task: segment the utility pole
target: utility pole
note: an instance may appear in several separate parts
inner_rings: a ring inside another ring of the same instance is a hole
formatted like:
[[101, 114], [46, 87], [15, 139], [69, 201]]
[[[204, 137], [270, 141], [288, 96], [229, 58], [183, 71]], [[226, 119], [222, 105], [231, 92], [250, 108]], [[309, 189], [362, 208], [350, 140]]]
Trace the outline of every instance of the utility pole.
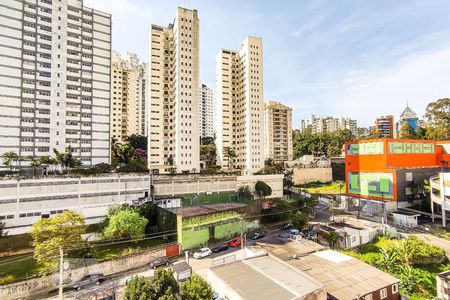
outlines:
[[59, 300], [63, 300], [63, 276], [64, 260], [64, 256], [62, 247], [60, 245], [59, 250], [60, 255], [59, 272]]

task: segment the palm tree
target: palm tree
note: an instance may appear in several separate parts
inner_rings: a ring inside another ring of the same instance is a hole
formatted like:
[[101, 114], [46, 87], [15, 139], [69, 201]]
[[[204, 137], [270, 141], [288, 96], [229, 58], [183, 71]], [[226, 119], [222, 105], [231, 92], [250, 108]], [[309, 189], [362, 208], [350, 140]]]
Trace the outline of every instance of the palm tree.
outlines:
[[13, 151], [10, 151], [5, 153], [1, 156], [3, 160], [3, 164], [7, 167], [11, 168], [12, 171], [12, 163], [15, 162], [16, 164], [18, 160], [19, 162], [19, 155]]
[[236, 150], [231, 147], [225, 147], [224, 146], [223, 151], [224, 158], [226, 158], [228, 162], [228, 164], [227, 166], [230, 171], [230, 167], [232, 167], [232, 163], [233, 159], [237, 157]]
[[324, 235], [324, 237], [327, 241], [331, 248], [334, 248], [335, 245], [337, 240], [339, 239], [339, 235], [334, 231], [330, 231]]
[[37, 158], [33, 156], [31, 156], [27, 159], [30, 161], [30, 165], [32, 168], [33, 172], [33, 176], [35, 176], [35, 168], [40, 166], [41, 164], [40, 159]]
[[39, 163], [46, 168], [48, 168], [50, 165], [53, 166], [56, 164], [57, 166], [58, 162], [55, 159], [47, 155], [39, 158]]

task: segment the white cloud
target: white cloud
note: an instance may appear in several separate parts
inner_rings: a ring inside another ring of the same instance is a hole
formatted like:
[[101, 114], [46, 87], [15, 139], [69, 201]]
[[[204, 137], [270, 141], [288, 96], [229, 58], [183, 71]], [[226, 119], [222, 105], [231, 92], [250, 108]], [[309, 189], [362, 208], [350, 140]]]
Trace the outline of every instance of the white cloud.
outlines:
[[369, 120], [369, 122], [362, 125], [371, 125], [371, 120], [374, 120], [378, 115], [387, 114], [393, 114], [396, 119], [408, 102], [411, 108], [420, 116], [424, 114], [426, 106], [429, 102], [445, 97], [449, 97], [450, 93], [450, 46], [443, 49], [410, 55], [391, 67], [375, 73], [358, 75], [352, 74], [348, 77], [346, 84], [347, 89], [337, 95], [334, 108], [341, 109], [347, 114], [360, 120]]

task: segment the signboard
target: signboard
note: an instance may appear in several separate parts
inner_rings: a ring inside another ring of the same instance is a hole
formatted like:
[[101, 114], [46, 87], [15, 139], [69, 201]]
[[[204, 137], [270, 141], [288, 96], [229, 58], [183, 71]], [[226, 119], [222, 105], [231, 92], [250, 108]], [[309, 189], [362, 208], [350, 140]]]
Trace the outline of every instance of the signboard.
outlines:
[[349, 144], [347, 145], [348, 149], [347, 153], [350, 155], [366, 155], [383, 154], [384, 152], [383, 142], [366, 142], [368, 143]]
[[348, 193], [355, 194], [370, 197], [378, 197], [388, 199], [394, 199], [393, 174], [389, 173], [360, 173], [348, 172]]
[[435, 153], [435, 148], [433, 143], [421, 143], [415, 142], [417, 143], [399, 142], [389, 142], [388, 145], [388, 153], [391, 154], [431, 154]]

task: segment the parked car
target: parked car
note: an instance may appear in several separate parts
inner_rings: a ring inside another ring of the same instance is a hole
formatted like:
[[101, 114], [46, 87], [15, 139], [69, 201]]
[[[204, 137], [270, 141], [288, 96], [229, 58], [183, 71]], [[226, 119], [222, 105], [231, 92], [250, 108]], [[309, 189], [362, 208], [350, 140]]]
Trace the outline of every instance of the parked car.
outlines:
[[213, 253], [217, 253], [228, 250], [229, 248], [230, 247], [226, 244], [223, 244], [219, 245], [213, 248], [212, 251]]
[[257, 240], [263, 238], [265, 236], [265, 232], [255, 232], [252, 238], [252, 240]]
[[299, 235], [300, 233], [301, 232], [297, 229], [291, 229], [290, 231], [290, 235], [293, 236]]
[[132, 281], [134, 278], [138, 278], [140, 276], [136, 275], [133, 275], [129, 277], [126, 279], [126, 285], [128, 285], [128, 283]]
[[156, 267], [167, 266], [169, 263], [168, 258], [164, 256], [165, 257], [159, 257], [150, 262], [149, 267], [153, 269], [158, 268]]
[[237, 247], [241, 246], [242, 242], [242, 238], [240, 237], [238, 237], [234, 239], [229, 242], [229, 246], [232, 247]]
[[212, 254], [212, 252], [209, 248], [205, 247], [198, 250], [193, 254], [193, 258], [198, 259], [208, 256]]
[[287, 224], [283, 224], [281, 227], [281, 230], [284, 230], [289, 229], [293, 227], [293, 224], [291, 223], [285, 223]]
[[105, 277], [104, 274], [100, 273], [92, 273], [94, 274], [90, 274], [83, 277], [79, 280], [73, 283], [70, 287], [75, 290], [79, 290], [85, 287], [96, 284], [98, 285], [105, 281]]

